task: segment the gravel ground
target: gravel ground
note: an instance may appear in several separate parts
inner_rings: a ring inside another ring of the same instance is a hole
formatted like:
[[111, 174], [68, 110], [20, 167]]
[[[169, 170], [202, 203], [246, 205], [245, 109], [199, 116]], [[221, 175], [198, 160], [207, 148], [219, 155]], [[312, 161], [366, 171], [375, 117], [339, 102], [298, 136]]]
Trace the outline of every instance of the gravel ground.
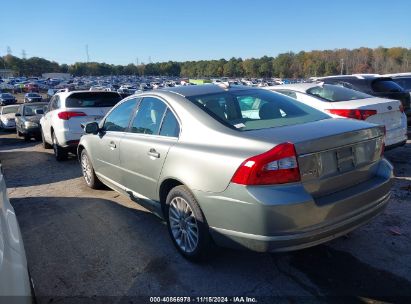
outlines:
[[149, 301], [148, 296], [242, 296], [257, 297], [259, 303], [288, 302], [385, 301], [411, 303], [411, 140], [406, 146], [386, 152], [386, 156], [395, 166], [395, 181], [392, 198], [386, 211], [376, 219], [346, 236], [323, 245], [295, 252], [278, 254], [264, 254], [220, 249], [208, 263], [193, 264], [183, 259], [175, 250], [163, 222], [140, 206], [111, 190], [92, 190], [86, 187], [82, 179], [80, 167], [75, 157], [60, 163], [56, 162], [50, 150], [44, 150], [38, 142], [26, 143], [10, 132], [0, 132], [0, 156], [4, 169], [10, 199], [18, 217], [25, 245], [28, 263], [34, 283], [38, 303], [85, 302], [124, 303]]

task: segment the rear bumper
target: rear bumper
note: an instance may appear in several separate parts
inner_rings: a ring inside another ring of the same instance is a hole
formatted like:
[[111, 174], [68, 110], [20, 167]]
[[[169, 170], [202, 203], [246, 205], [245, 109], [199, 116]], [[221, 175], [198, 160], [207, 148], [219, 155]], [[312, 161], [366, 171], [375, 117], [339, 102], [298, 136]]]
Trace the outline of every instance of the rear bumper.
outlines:
[[226, 247], [248, 249], [261, 252], [295, 250], [312, 246], [325, 242], [345, 234], [366, 223], [381, 212], [385, 207], [389, 199], [392, 182], [392, 167], [387, 160], [383, 159], [378, 165], [376, 176], [370, 180], [341, 191], [316, 199], [309, 194], [301, 183], [288, 185], [248, 187], [232, 184], [223, 192], [218, 195], [193, 191], [198, 200], [210, 227], [210, 232], [214, 240], [218, 245]]
[[307, 232], [296, 233], [289, 235], [269, 236], [248, 234], [219, 228], [212, 228], [211, 231], [212, 236], [216, 243], [226, 247], [241, 249], [246, 249], [261, 252], [273, 252], [290, 251], [302, 249], [323, 243], [339, 237], [363, 225], [381, 213], [385, 208], [390, 197], [390, 192], [377, 201], [373, 202], [371, 207], [362, 211], [356, 215], [323, 227]]
[[55, 131], [55, 132], [59, 145], [64, 148], [71, 149], [71, 148], [76, 149], [83, 133], [76, 133], [65, 130], [61, 131]]

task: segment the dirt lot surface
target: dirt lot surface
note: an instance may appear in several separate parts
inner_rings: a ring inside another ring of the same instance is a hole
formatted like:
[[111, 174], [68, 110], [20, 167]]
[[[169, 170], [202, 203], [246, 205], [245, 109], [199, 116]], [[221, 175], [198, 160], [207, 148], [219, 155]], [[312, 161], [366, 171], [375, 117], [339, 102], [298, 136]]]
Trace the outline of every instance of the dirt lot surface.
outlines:
[[[85, 301], [121, 303], [148, 301], [145, 296], [242, 296], [257, 297], [260, 302], [272, 303], [278, 300], [289, 302], [324, 302], [372, 300], [411, 303], [411, 140], [405, 146], [385, 153], [395, 167], [395, 181], [392, 198], [385, 212], [368, 224], [358, 229], [347, 236], [316, 247], [291, 253], [273, 254], [260, 254], [222, 249], [217, 252], [212, 260], [204, 264], [192, 264], [181, 257], [173, 247], [164, 223], [135, 203], [111, 190], [96, 191], [87, 188], [82, 180], [80, 166], [74, 157], [65, 162], [57, 163], [50, 150], [44, 150], [38, 142], [26, 143], [10, 132], [0, 132], [0, 158], [3, 165], [10, 199], [18, 217], [25, 245], [28, 263], [34, 283], [38, 303], [58, 303], [70, 301], [63, 296], [85, 297]], [[71, 299], [75, 303], [79, 303], [79, 298]]]

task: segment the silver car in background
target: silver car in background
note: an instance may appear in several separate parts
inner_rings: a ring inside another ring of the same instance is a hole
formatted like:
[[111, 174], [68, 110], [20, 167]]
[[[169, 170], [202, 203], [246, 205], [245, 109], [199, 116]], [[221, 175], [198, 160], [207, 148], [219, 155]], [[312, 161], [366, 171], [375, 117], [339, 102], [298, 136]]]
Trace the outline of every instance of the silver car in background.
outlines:
[[392, 180], [392, 166], [383, 158], [384, 132], [383, 127], [361, 121], [334, 118], [284, 95], [262, 89], [238, 86], [204, 85], [163, 89], [131, 96], [116, 105], [99, 123], [93, 122], [86, 125], [77, 150], [87, 186], [97, 189], [102, 183], [129, 197], [165, 219], [173, 243], [182, 255], [192, 260], [205, 258], [212, 244], [236, 248], [245, 248], [261, 252], [295, 250], [315, 245], [345, 234], [370, 220], [384, 209], [389, 199]]
[[0, 303], [31, 303], [31, 288], [27, 265], [26, 257], [22, 238], [14, 210], [10, 203], [8, 198], [6, 185], [2, 171], [1, 162], [0, 165]]

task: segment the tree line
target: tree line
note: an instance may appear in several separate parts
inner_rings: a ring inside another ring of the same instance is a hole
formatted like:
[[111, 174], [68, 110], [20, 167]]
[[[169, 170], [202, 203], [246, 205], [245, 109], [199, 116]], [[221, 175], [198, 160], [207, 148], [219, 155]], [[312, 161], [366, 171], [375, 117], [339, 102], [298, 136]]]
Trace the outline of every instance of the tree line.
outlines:
[[17, 76], [39, 76], [44, 73], [55, 72], [69, 73], [76, 76], [92, 75], [96, 76], [105, 75], [149, 75], [176, 76], [196, 78], [205, 77], [269, 77], [292, 78], [305, 78], [313, 76], [323, 76], [339, 74], [368, 73], [378, 73], [383, 74], [401, 72], [410, 72], [411, 60], [411, 48], [395, 47], [390, 48], [380, 47], [374, 49], [362, 47], [354, 49], [341, 49], [292, 53], [294, 52], [282, 53], [275, 57], [267, 57], [245, 59], [239, 58], [178, 62], [173, 61], [143, 64], [115, 65], [111, 64], [94, 62], [77, 62], [71, 65], [58, 63], [37, 57], [24, 59], [11, 55], [0, 57], [0, 68], [12, 69]]

